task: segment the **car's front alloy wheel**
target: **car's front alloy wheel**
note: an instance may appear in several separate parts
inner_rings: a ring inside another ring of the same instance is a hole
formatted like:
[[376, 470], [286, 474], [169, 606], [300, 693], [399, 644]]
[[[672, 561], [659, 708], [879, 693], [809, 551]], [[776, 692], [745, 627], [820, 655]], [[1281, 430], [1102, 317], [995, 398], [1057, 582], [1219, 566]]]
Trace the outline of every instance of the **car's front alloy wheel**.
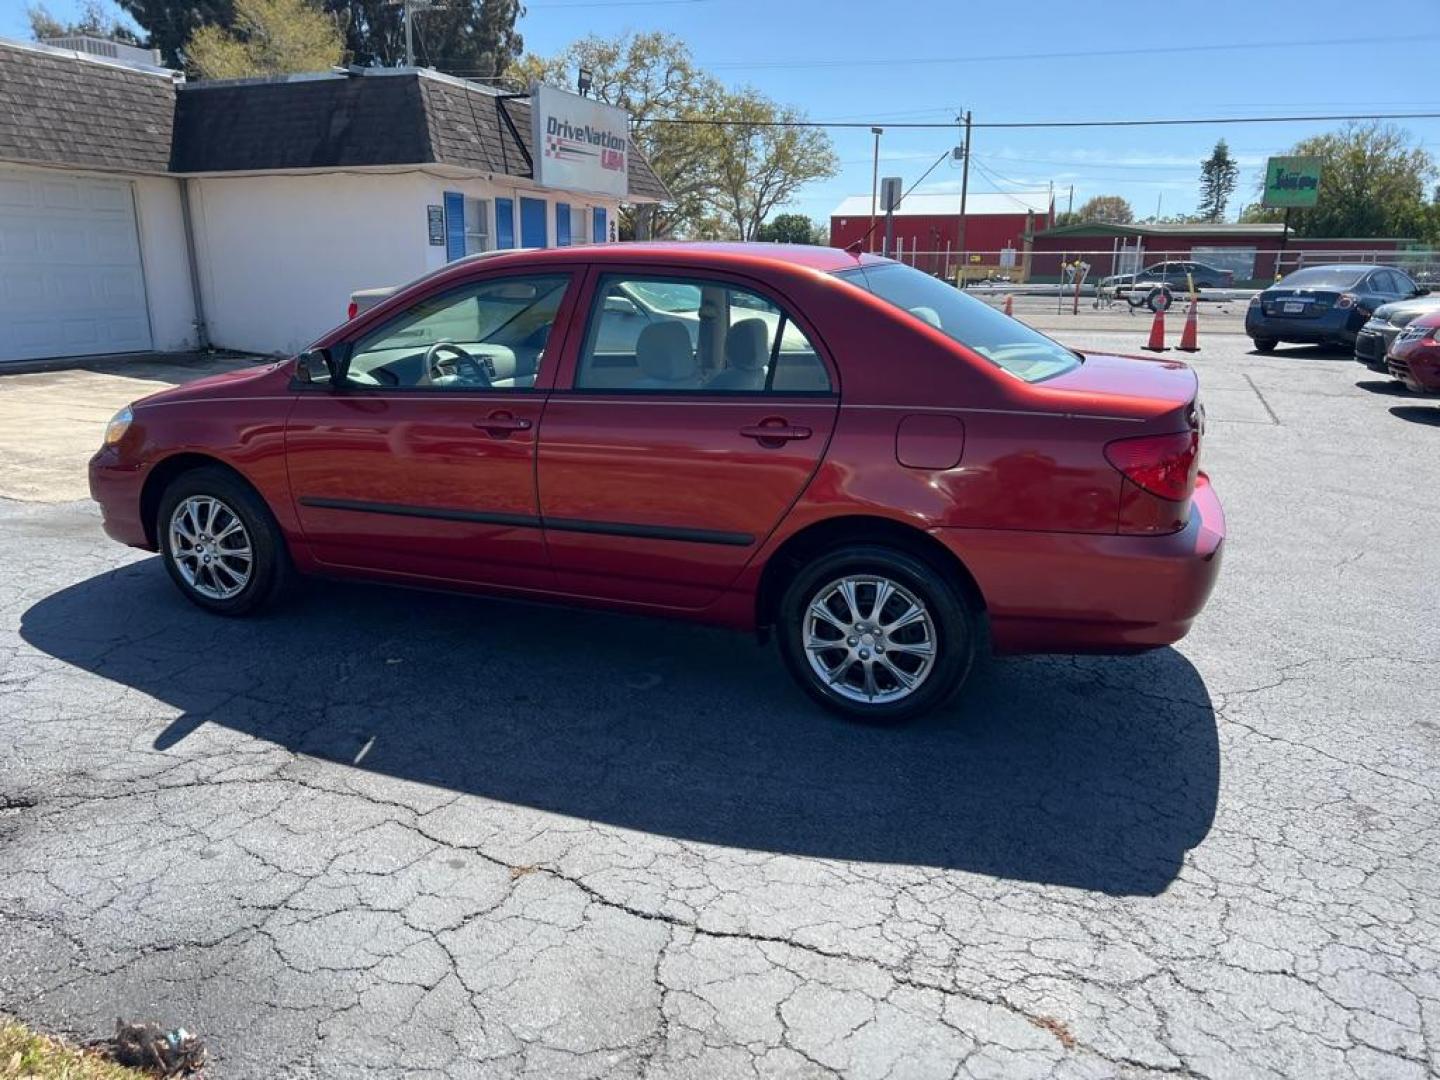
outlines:
[[203, 608], [220, 614], [239, 615], [255, 611], [275, 598], [287, 582], [290, 571], [288, 555], [280, 530], [264, 501], [241, 478], [219, 467], [205, 467], [182, 474], [164, 491], [154, 527], [168, 574], [186, 597]]
[[830, 708], [855, 718], [883, 721], [903, 719], [938, 707], [951, 697], [969, 672], [974, 656], [974, 618], [965, 599], [936, 568], [906, 552], [878, 547], [856, 547], [830, 552], [800, 571], [790, 584], [781, 603], [781, 646], [790, 670], [812, 696]]

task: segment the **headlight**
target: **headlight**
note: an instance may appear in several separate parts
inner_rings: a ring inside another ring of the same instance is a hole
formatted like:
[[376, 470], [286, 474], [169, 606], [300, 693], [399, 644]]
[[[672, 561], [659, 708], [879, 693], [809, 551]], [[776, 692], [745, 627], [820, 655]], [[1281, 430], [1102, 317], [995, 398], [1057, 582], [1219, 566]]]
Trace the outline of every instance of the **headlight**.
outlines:
[[130, 407], [126, 406], [116, 413], [107, 424], [104, 437], [104, 445], [111, 446], [117, 444], [123, 437], [133, 422], [133, 414]]

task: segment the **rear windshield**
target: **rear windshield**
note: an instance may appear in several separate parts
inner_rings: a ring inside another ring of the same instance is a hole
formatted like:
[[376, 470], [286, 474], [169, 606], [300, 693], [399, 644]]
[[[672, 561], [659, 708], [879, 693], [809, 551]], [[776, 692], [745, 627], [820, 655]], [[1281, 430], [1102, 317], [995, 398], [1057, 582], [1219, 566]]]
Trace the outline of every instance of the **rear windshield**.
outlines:
[[1313, 267], [1296, 271], [1285, 277], [1278, 283], [1282, 286], [1327, 289], [1343, 289], [1355, 286], [1367, 271], [1344, 267]]
[[936, 328], [1010, 374], [1030, 383], [1068, 372], [1080, 365], [1077, 355], [1046, 336], [944, 282], [911, 267], [893, 263], [862, 266], [836, 275]]

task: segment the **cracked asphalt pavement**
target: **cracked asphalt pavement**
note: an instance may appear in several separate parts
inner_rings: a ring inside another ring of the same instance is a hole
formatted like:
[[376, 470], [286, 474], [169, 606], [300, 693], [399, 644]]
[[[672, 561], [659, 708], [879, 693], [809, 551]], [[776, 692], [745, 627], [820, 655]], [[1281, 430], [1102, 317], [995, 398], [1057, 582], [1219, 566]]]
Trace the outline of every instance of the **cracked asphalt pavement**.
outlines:
[[[1203, 456], [1227, 508], [1231, 535], [1220, 586], [1193, 633], [1177, 647], [1130, 658], [1029, 658], [989, 664], [953, 710], [897, 730], [856, 727], [817, 712], [789, 682], [773, 652], [744, 637], [676, 624], [355, 585], [311, 584], [279, 612], [247, 622], [210, 617], [184, 603], [154, 557], [109, 543], [90, 504], [0, 502], [0, 1009], [43, 1029], [93, 1039], [120, 1015], [186, 1025], [210, 1044], [213, 1077], [1418, 1077], [1440, 1073], [1440, 652], [1440, 545], [1436, 544], [1440, 406], [1397, 395], [1348, 359], [1301, 348], [1252, 357], [1243, 338], [1210, 336], [1197, 360], [1211, 423]], [[1076, 344], [1134, 349], [1137, 337], [1094, 334]]]

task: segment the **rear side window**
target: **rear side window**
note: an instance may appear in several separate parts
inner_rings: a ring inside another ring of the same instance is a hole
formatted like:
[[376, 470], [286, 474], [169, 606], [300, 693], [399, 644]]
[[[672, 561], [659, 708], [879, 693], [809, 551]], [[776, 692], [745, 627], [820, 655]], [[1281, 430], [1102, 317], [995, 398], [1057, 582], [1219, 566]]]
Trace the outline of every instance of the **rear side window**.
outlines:
[[754, 292], [726, 283], [693, 278], [630, 275], [617, 273], [600, 277], [576, 374], [576, 390], [681, 393], [749, 393], [826, 394], [832, 390], [825, 366], [806, 335], [780, 306]]
[[911, 267], [892, 263], [857, 267], [840, 273], [836, 276], [870, 292], [895, 307], [932, 326], [1015, 377], [1030, 383], [1062, 374], [1080, 366], [1077, 355], [1050, 338], [940, 280]]
[[1354, 289], [1364, 276], [1365, 271], [1346, 267], [1313, 267], [1296, 271], [1281, 280], [1280, 286], [1319, 289]]

